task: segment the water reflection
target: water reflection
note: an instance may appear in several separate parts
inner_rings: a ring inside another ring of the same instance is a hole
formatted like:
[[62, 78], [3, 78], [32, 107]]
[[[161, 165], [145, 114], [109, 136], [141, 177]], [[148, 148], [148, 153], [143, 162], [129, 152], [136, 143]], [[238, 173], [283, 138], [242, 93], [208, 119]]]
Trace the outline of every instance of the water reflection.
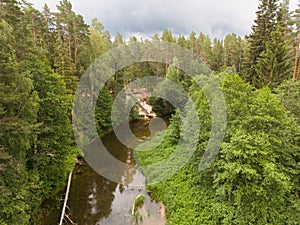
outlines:
[[[141, 214], [143, 214], [143, 222], [139, 224], [154, 225], [164, 224], [164, 220], [161, 214], [160, 204], [151, 200], [143, 185], [145, 182], [145, 178], [136, 167], [132, 167], [128, 170], [120, 174], [123, 184], [117, 184], [106, 179], [101, 176], [85, 163], [76, 168], [70, 194], [69, 205], [71, 212], [70, 216], [74, 222], [83, 225], [115, 225], [134, 224], [131, 212], [131, 208], [136, 197], [141, 193], [145, 195], [146, 199]], [[102, 142], [108, 151], [117, 159], [129, 165], [134, 166], [135, 162], [133, 154], [133, 150], [129, 149], [120, 143], [113, 132], [101, 138]], [[132, 124], [131, 128], [136, 137], [141, 139], [151, 135], [148, 127], [148, 123], [144, 121], [139, 121]], [[97, 143], [92, 143], [88, 148], [94, 150], [98, 148]]]
[[[101, 138], [102, 141], [107, 150], [118, 160], [132, 166], [129, 170], [122, 172], [118, 171], [118, 175], [122, 180], [124, 184], [117, 184], [106, 179], [96, 172], [82, 159], [82, 163], [77, 165], [73, 172], [73, 177], [69, 197], [67, 213], [74, 223], [81, 225], [126, 225], [135, 224], [132, 217], [131, 208], [136, 197], [140, 194], [145, 194], [145, 199], [144, 206], [139, 211], [143, 218], [143, 222], [140, 222], [141, 225], [165, 225], [165, 220], [161, 208], [161, 204], [151, 200], [144, 186], [145, 178], [135, 166], [135, 162], [132, 149], [129, 149], [120, 143], [113, 132]], [[148, 128], [148, 122], [144, 121], [139, 121], [131, 124], [131, 129], [137, 138], [143, 139], [151, 134]], [[43, 218], [38, 224], [41, 225], [49, 225], [56, 224], [59, 220], [60, 212], [56, 210], [52, 210], [52, 212], [48, 211], [48, 215]], [[87, 147], [93, 149], [98, 147], [96, 142]], [[59, 197], [64, 196], [61, 193]], [[47, 208], [47, 205], [42, 206]]]
[[68, 205], [71, 211], [71, 216], [72, 220], [79, 224], [84, 224], [91, 225], [96, 223], [99, 219], [108, 217], [112, 211], [111, 204], [115, 198], [113, 192], [110, 190], [114, 190], [117, 186], [117, 184], [104, 179], [94, 172], [86, 163], [77, 167], [74, 172]]

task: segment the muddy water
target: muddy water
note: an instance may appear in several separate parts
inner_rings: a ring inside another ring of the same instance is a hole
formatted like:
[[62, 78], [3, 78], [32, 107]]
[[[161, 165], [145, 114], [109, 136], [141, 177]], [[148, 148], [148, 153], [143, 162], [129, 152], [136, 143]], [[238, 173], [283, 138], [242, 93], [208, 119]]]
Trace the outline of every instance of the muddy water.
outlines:
[[[132, 206], [137, 196], [141, 194], [145, 195], [145, 200], [143, 206], [138, 209], [138, 224], [143, 225], [165, 225], [164, 210], [162, 204], [151, 199], [149, 195], [142, 184], [144, 184], [145, 178], [135, 165], [135, 161], [133, 155], [133, 150], [126, 147], [120, 143], [112, 131], [100, 139], [108, 150], [114, 157], [123, 162], [135, 166], [130, 171], [126, 171], [122, 176], [122, 180], [126, 181], [124, 186], [108, 180], [97, 173], [83, 160], [77, 165], [73, 173], [71, 189], [69, 197], [67, 213], [69, 217], [75, 224], [82, 225], [131, 225], [136, 224], [136, 218], [132, 216]], [[150, 134], [147, 121], [142, 120], [131, 124], [131, 129], [135, 136], [141, 139], [148, 137]], [[39, 224], [46, 225], [58, 224], [60, 214], [57, 209], [47, 213]], [[70, 222], [64, 224], [71, 224]]]

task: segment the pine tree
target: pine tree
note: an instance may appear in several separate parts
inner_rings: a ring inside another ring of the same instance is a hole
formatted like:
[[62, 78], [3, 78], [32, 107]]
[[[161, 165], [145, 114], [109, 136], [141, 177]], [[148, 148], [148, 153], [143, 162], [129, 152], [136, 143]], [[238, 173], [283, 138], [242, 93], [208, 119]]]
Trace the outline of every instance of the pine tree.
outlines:
[[74, 76], [73, 69], [72, 58], [69, 56], [68, 51], [67, 43], [62, 40], [61, 35], [57, 35], [56, 40], [56, 42], [54, 46], [55, 57], [54, 62], [55, 71], [62, 76], [67, 85], [68, 89], [73, 92], [75, 89], [77, 84], [78, 78], [79, 77]]
[[70, 121], [72, 105], [72, 97], [68, 92], [62, 78], [51, 69], [47, 60], [42, 60], [33, 55], [28, 70], [29, 70], [33, 80], [33, 84], [38, 94], [40, 101], [40, 109], [38, 113], [38, 122], [42, 124], [39, 130], [38, 138], [34, 150], [28, 156], [28, 164], [32, 168], [39, 172], [42, 193], [47, 196], [53, 194], [61, 188], [64, 181], [67, 176], [70, 164], [69, 159], [73, 157], [71, 149], [73, 142], [71, 123]]
[[152, 37], [153, 41], [160, 41], [159, 35], [158, 34], [154, 34], [153, 39]]
[[243, 40], [235, 34], [233, 34], [235, 33], [226, 35], [224, 41], [224, 63], [226, 67], [231, 67], [235, 68], [236, 72], [239, 73], [240, 73], [243, 55], [244, 50], [243, 47]]
[[279, 4], [277, 15], [277, 24], [279, 24], [281, 28], [285, 38], [288, 44], [292, 44], [290, 43], [294, 24], [292, 20], [292, 13], [291, 13], [289, 8], [290, 0], [283, 0], [283, 2]]
[[171, 30], [165, 29], [162, 34], [161, 39], [163, 41], [169, 42], [173, 43], [177, 41], [174, 39], [174, 38]]
[[73, 18], [72, 25], [72, 29], [73, 33], [72, 38], [72, 44], [73, 58], [74, 64], [73, 66], [75, 74], [73, 75], [80, 77], [85, 71], [85, 70], [81, 68], [85, 66], [83, 65], [82, 65], [78, 59], [79, 56], [83, 48], [86, 44], [88, 44], [89, 39], [88, 36], [89, 28], [87, 24], [84, 21], [83, 17], [81, 15], [77, 15]]
[[[2, 20], [1, 23], [0, 35], [1, 47], [0, 51], [1, 55], [1, 65], [0, 70], [2, 87], [1, 96], [1, 102], [5, 112], [2, 119], [13, 120], [2, 128], [7, 131], [4, 134], [7, 146], [13, 145], [10, 153], [15, 156], [24, 156], [24, 151], [30, 147], [30, 140], [33, 141], [34, 133], [35, 135], [33, 124], [35, 124], [38, 105], [38, 100], [36, 92], [34, 92], [32, 85], [32, 81], [26, 73], [26, 71], [22, 72], [22, 68], [20, 68], [20, 63], [17, 62], [15, 47], [15, 42], [14, 30], [6, 21]], [[15, 132], [11, 127], [22, 127], [18, 129], [19, 135], [15, 136], [19, 141], [9, 141], [12, 135], [11, 132]], [[24, 139], [22, 142], [22, 135], [24, 135]]]
[[28, 182], [26, 167], [26, 157], [29, 151], [36, 141], [37, 137], [37, 114], [39, 106], [37, 93], [34, 91], [32, 81], [28, 76], [28, 74], [20, 72], [20, 66], [17, 60], [14, 48], [15, 41], [14, 30], [7, 22], [1, 19], [0, 24], [0, 91], [0, 112], [1, 110], [0, 120], [0, 188], [2, 192], [0, 196], [0, 224], [10, 224], [14, 225], [21, 224], [28, 224], [30, 207], [26, 199], [29, 195], [29, 190], [31, 186]]
[[121, 46], [125, 43], [122, 36], [118, 31], [117, 33], [112, 44], [112, 47], [117, 47]]
[[72, 4], [67, 0], [62, 0], [57, 7], [58, 11], [55, 15], [56, 29], [56, 42], [54, 46], [53, 45], [55, 55], [54, 62], [55, 71], [62, 75], [64, 79], [67, 84], [67, 88], [73, 92], [77, 85], [78, 79], [84, 71], [84, 65], [80, 65], [78, 58], [82, 45], [88, 43], [88, 26], [84, 22], [82, 16], [76, 14], [72, 9]]
[[300, 126], [300, 119], [299, 115], [300, 109], [300, 81], [298, 80], [293, 80], [291, 79], [284, 82], [277, 88], [276, 88], [275, 92], [283, 104], [290, 115], [294, 116], [296, 121]]
[[22, 16], [22, 13], [20, 7], [20, 3], [16, 0], [1, 0], [0, 5], [1, 3], [0, 19], [5, 19], [6, 22], [13, 28], [18, 26]]
[[19, 61], [23, 60], [26, 56], [25, 52], [32, 46], [32, 40], [27, 25], [27, 23], [23, 23], [22, 20], [25, 20], [23, 11], [21, 11], [21, 3], [15, 0], [4, 0], [0, 2], [1, 3], [1, 7], [0, 18], [4, 19], [9, 25], [13, 30], [14, 35], [15, 39], [13, 44], [16, 56], [16, 60]]
[[298, 80], [300, 71], [300, 53], [299, 55], [300, 47], [300, 4], [298, 4], [298, 7], [295, 12], [294, 17], [296, 27], [295, 34], [295, 52], [294, 69], [293, 78], [294, 80]]
[[221, 41], [215, 38], [213, 42], [213, 46], [211, 51], [211, 55], [210, 62], [209, 64], [211, 69], [215, 71], [221, 71], [222, 68], [221, 68], [224, 64], [224, 53], [223, 45]]
[[199, 55], [201, 59], [202, 59], [204, 64], [209, 64], [209, 62], [211, 55], [211, 41], [208, 35], [204, 35], [203, 33], [200, 33], [199, 37], [200, 53]]
[[45, 4], [41, 13], [42, 13], [42, 18], [39, 25], [41, 34], [40, 45], [41, 49], [44, 53], [44, 54], [49, 61], [51, 66], [51, 68], [55, 68], [54, 64], [55, 58], [55, 53], [54, 49], [56, 39], [55, 28], [55, 18], [53, 14], [47, 4]]
[[[295, 24], [293, 20], [293, 14], [290, 10], [289, 6], [290, 2], [290, 0], [283, 0], [283, 2], [279, 4], [279, 9], [277, 15], [277, 25], [281, 26], [281, 31], [285, 40], [285, 44], [287, 53], [287, 59], [289, 62], [291, 67], [292, 67], [295, 61], [295, 36], [294, 32]], [[288, 70], [292, 73], [291, 69]], [[289, 75], [290, 77], [293, 75]]]
[[276, 25], [277, 11], [278, 7], [277, 4], [278, 0], [260, 0], [260, 4], [256, 13], [257, 18], [254, 20], [255, 24], [252, 28], [252, 32], [248, 38], [247, 37], [248, 43], [246, 54], [244, 59], [243, 70], [242, 74], [245, 79], [250, 82], [256, 86], [259, 85], [259, 79], [256, 68], [257, 61], [261, 54], [266, 51], [266, 44], [270, 38], [272, 33], [276, 29]]
[[94, 56], [95, 58], [100, 56], [109, 50], [111, 45], [109, 33], [105, 31], [104, 32], [104, 27], [97, 19], [93, 19], [92, 22], [92, 24], [90, 28], [90, 41], [94, 52]]
[[184, 35], [179, 35], [178, 39], [177, 40], [177, 44], [183, 47], [186, 47], [188, 44], [188, 39], [187, 41]]
[[199, 40], [196, 37], [196, 33], [193, 31], [190, 35], [188, 41], [188, 48], [194, 53], [194, 57], [197, 56], [199, 56], [200, 52]]
[[79, 70], [79, 73], [82, 74], [86, 71], [91, 64], [92, 63], [99, 57], [110, 49], [112, 44], [110, 40], [110, 34], [106, 31], [104, 31], [104, 27], [100, 21], [99, 21], [95, 18], [96, 19], [92, 19], [92, 23], [89, 29], [88, 41], [83, 45], [82, 45], [80, 49], [80, 53], [78, 55], [78, 64], [82, 66]]
[[110, 130], [112, 126], [111, 117], [111, 108], [113, 104], [113, 97], [106, 86], [104, 86], [101, 91], [101, 92], [98, 97], [96, 104], [95, 113], [95, 119], [97, 128], [99, 135], [102, 135], [106, 133]]
[[257, 87], [261, 87], [268, 86], [272, 88], [276, 87], [283, 81], [289, 78], [291, 74], [292, 67], [290, 61], [288, 57], [288, 52], [286, 43], [283, 31], [279, 23], [276, 30], [272, 32], [271, 36], [270, 41], [266, 43], [266, 51], [261, 54], [257, 61], [256, 72], [258, 79], [256, 85]]
[[[175, 43], [176, 41], [176, 39], [174, 38], [171, 30], [165, 29], [162, 34], [161, 39], [163, 41], [171, 43]], [[168, 70], [169, 64], [171, 61], [169, 51], [170, 50], [166, 49], [164, 59], [165, 57], [165, 74], [166, 74]]]
[[25, 3], [23, 10], [24, 13], [23, 20], [27, 25], [27, 29], [30, 31], [33, 41], [33, 45], [36, 47], [41, 47], [42, 31], [40, 26], [43, 21], [42, 14], [37, 10], [33, 8], [32, 4], [28, 3]]

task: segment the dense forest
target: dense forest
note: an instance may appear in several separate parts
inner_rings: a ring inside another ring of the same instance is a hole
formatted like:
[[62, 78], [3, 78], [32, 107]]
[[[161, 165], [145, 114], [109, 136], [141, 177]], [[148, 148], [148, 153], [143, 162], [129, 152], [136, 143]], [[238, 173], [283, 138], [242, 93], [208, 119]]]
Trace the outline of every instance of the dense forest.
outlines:
[[[119, 32], [113, 38], [100, 21], [93, 19], [91, 24], [87, 24], [82, 16], [73, 11], [71, 3], [67, 0], [60, 1], [56, 11], [52, 12], [46, 4], [41, 12], [24, 0], [0, 0], [0, 185], [0, 225], [35, 224], [38, 217], [38, 209], [44, 199], [56, 193], [64, 188], [67, 177], [80, 153], [75, 143], [72, 128], [72, 118], [73, 96], [80, 79], [95, 59], [114, 48], [133, 43], [143, 45], [153, 41], [162, 41], [174, 43], [190, 50], [210, 68], [220, 84], [227, 105], [227, 128], [220, 152], [215, 161], [204, 171], [199, 172], [198, 167], [210, 135], [211, 119], [208, 99], [203, 92], [196, 84], [195, 80], [206, 80], [207, 76], [199, 74], [195, 79], [189, 78], [174, 65], [151, 62], [143, 62], [119, 69], [116, 64], [116, 73], [106, 84], [97, 100], [96, 119], [99, 136], [111, 131], [111, 107], [118, 92], [132, 81], [140, 77], [157, 76], [170, 79], [183, 86], [192, 98], [196, 106], [199, 120], [203, 122], [199, 135], [197, 150], [189, 162], [174, 176], [162, 182], [147, 186], [156, 198], [163, 201], [167, 209], [167, 224], [300, 224], [300, 83], [298, 79], [300, 71], [299, 49], [300, 41], [300, 6], [293, 13], [289, 9], [289, 0], [260, 0], [251, 34], [241, 37], [233, 33], [226, 35], [225, 39], [210, 38], [207, 34], [192, 32], [188, 35], [175, 35], [169, 30], [164, 30], [161, 35], [155, 34], [152, 39], [138, 39], [134, 36], [125, 41]], [[171, 154], [176, 146], [181, 134], [182, 126], [177, 110], [164, 99], [152, 97], [147, 99], [158, 116], [172, 113], [171, 124], [165, 132], [165, 138], [161, 145], [148, 152], [135, 154], [139, 165], [152, 164], [163, 160]], [[142, 171], [149, 177], [155, 171]], [[130, 120], [135, 120], [138, 116], [133, 112]], [[146, 144], [151, 147], [152, 141]]]

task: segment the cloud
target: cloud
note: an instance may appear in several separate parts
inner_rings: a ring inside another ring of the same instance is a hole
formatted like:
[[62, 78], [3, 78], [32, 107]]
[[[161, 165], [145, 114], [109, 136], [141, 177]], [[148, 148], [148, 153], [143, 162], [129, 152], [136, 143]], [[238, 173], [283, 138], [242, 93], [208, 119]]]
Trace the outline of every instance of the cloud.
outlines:
[[[249, 33], [251, 29], [259, 1], [257, 0], [199, 0], [187, 0], [183, 1], [175, 0], [145, 0], [141, 1], [135, 0], [128, 0], [124, 1], [118, 0], [76, 0], [72, 1], [74, 10], [85, 18], [89, 24], [91, 19], [96, 17], [103, 23], [105, 27], [113, 36], [118, 32], [124, 34], [125, 38], [134, 34], [146, 35], [147, 37], [151, 36], [155, 33], [160, 33], [166, 28], [171, 30], [175, 34], [188, 34], [192, 31], [198, 33], [202, 32], [213, 37], [223, 37], [225, 34], [234, 32], [242, 36]], [[59, 2], [58, 0], [46, 0], [49, 7], [53, 9]], [[30, 0], [39, 8], [43, 5], [43, 1], [39, 0]], [[293, 0], [291, 4], [295, 5], [297, 0]]]

